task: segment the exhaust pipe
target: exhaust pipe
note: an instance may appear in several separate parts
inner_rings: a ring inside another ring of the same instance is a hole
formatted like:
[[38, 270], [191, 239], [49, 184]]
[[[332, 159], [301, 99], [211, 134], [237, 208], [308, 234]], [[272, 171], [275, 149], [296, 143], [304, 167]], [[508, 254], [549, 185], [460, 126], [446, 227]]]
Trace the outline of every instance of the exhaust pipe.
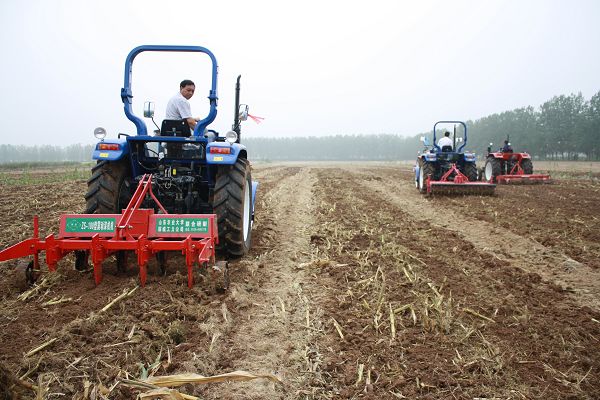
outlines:
[[235, 101], [234, 118], [234, 122], [232, 130], [236, 132], [238, 136], [237, 143], [240, 143], [241, 133], [241, 122], [239, 116], [240, 94], [240, 84], [241, 74], [237, 78], [235, 92]]

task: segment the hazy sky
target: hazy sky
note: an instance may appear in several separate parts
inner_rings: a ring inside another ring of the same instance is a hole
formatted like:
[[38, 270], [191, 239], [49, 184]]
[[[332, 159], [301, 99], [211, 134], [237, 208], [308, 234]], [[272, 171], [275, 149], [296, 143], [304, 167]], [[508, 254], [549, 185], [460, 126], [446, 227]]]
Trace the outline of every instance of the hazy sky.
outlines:
[[[555, 95], [581, 92], [587, 100], [600, 89], [600, 1], [507, 0], [437, 1], [259, 1], [174, 1], [0, 0], [0, 44], [2, 51], [0, 82], [0, 143], [19, 144], [94, 143], [93, 128], [103, 126], [112, 135], [135, 132], [133, 124], [125, 117], [120, 97], [125, 57], [132, 48], [144, 44], [199, 45], [211, 49], [219, 64], [219, 114], [212, 128], [224, 133], [232, 125], [235, 77], [242, 75], [242, 102], [250, 104], [250, 114], [266, 118], [262, 124], [246, 121], [241, 132], [247, 137], [275, 137], [312, 135], [389, 133], [411, 135], [430, 130], [435, 121], [443, 119], [472, 119], [528, 105], [538, 106]], [[133, 84], [134, 108], [140, 116], [144, 100], [156, 102], [156, 121], [160, 124], [168, 98], [177, 92], [180, 80], [187, 78], [196, 81], [197, 91], [191, 102], [194, 115], [205, 117], [208, 92], [207, 58], [199, 54], [177, 55], [143, 53], [134, 61]]]

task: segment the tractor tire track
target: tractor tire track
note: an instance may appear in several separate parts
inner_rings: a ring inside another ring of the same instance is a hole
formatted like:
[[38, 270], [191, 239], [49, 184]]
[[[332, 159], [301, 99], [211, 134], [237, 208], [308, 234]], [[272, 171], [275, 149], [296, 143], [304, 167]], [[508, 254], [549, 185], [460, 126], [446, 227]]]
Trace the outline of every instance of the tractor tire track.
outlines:
[[283, 168], [273, 175], [271, 168], [264, 172], [259, 169], [253, 174], [261, 183], [255, 227], [255, 243], [250, 254], [237, 264], [239, 271], [232, 280], [231, 296], [226, 304], [235, 328], [224, 337], [220, 350], [225, 357], [225, 372], [236, 369], [260, 373], [264, 372], [273, 373], [281, 377], [283, 384], [267, 384], [263, 382], [226, 384], [205, 392], [206, 398], [247, 398], [266, 399], [293, 398], [296, 392], [304, 386], [305, 379], [302, 374], [306, 367], [306, 350], [310, 342], [311, 332], [305, 326], [307, 312], [312, 313], [310, 278], [302, 267], [311, 260], [310, 232], [314, 224], [314, 209], [313, 186], [315, 182], [311, 169]]

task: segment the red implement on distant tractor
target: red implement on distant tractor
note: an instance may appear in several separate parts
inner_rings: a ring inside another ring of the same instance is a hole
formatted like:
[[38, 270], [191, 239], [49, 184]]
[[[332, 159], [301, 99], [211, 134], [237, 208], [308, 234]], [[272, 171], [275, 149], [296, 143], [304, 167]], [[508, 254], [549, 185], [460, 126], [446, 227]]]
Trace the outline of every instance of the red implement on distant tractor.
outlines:
[[[168, 214], [152, 191], [152, 175], [144, 175], [126, 209], [120, 214], [69, 214], [61, 216], [58, 238], [51, 234], [43, 239], [39, 238], [38, 218], [34, 216], [34, 236], [0, 252], [0, 261], [24, 257], [33, 255], [33, 260], [27, 268], [26, 275], [28, 282], [33, 283], [40, 271], [39, 262], [39, 253], [44, 251], [49, 271], [55, 271], [58, 261], [71, 252], [76, 254], [76, 268], [81, 270], [87, 267], [88, 257], [91, 256], [95, 285], [101, 284], [102, 276], [102, 262], [111, 255], [115, 254], [119, 270], [125, 267], [127, 252], [134, 252], [137, 256], [141, 286], [145, 286], [147, 275], [147, 265], [151, 257], [156, 255], [162, 269], [166, 268], [165, 251], [180, 251], [185, 257], [189, 288], [193, 286], [193, 266], [196, 262], [201, 267], [209, 268], [223, 277], [223, 287], [227, 288], [229, 281], [228, 277], [227, 262], [215, 262], [215, 247], [218, 242], [218, 228], [215, 214]], [[141, 203], [148, 198], [155, 202], [161, 213], [155, 214], [154, 209], [140, 209]]]
[[550, 175], [546, 174], [533, 174], [533, 165], [530, 154], [524, 152], [520, 153], [499, 151], [497, 152], [488, 152], [483, 173], [484, 180], [489, 182], [502, 184], [519, 183], [542, 183], [551, 181]]

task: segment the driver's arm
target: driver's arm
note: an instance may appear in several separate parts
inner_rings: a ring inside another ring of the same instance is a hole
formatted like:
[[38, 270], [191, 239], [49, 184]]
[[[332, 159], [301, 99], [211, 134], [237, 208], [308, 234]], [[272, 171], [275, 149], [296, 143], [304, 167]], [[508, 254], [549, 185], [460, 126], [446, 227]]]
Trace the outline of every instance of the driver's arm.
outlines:
[[186, 120], [191, 129], [194, 130], [195, 127], [197, 123], [197, 120], [195, 118], [189, 117], [190, 118], [186, 118]]

